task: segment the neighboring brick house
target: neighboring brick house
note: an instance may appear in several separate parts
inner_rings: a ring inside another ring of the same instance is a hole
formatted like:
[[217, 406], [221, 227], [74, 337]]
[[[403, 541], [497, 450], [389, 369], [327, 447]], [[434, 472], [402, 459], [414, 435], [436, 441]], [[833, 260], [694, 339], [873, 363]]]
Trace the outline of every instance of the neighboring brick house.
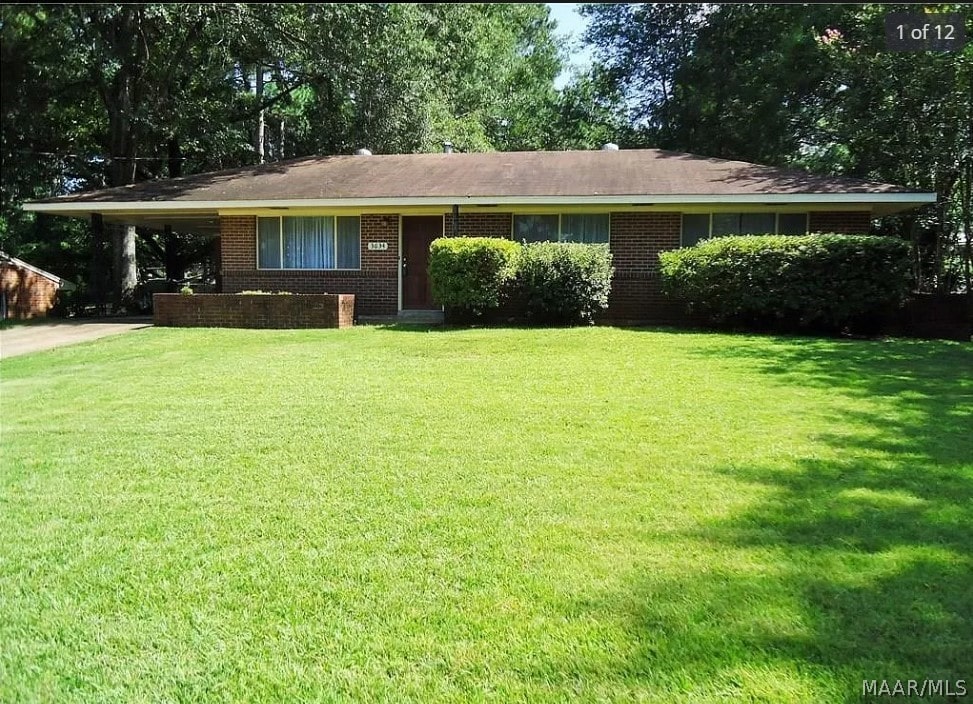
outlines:
[[313, 157], [39, 201], [24, 207], [31, 210], [84, 217], [101, 215], [106, 221], [211, 233], [219, 238], [221, 289], [228, 294], [248, 290], [356, 294], [356, 316], [384, 316], [439, 308], [431, 296], [427, 268], [429, 242], [441, 235], [509, 237], [526, 241], [553, 240], [609, 243], [616, 270], [607, 318], [628, 321], [667, 320], [678, 312], [660, 293], [657, 254], [709, 237], [735, 233], [868, 232], [872, 218], [932, 203], [936, 194], [912, 192], [897, 186], [657, 150], [612, 150], [595, 151], [378, 155]]
[[56, 303], [59, 290], [64, 287], [73, 288], [73, 285], [50, 273], [0, 251], [0, 319], [27, 319], [46, 316]]

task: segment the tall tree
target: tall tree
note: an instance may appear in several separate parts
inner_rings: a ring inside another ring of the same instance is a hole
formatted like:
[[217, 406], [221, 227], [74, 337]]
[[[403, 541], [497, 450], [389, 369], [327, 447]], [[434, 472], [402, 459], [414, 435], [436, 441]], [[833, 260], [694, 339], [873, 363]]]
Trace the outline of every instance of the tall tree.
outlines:
[[[254, 163], [292, 156], [349, 152], [364, 145], [380, 153], [438, 150], [445, 139], [466, 150], [555, 148], [562, 145], [587, 146], [603, 138], [611, 113], [583, 80], [561, 94], [553, 88], [562, 62], [547, 6], [524, 4], [295, 4], [82, 4], [1, 6], [4, 175], [0, 234], [6, 247], [42, 250], [44, 235], [57, 240], [62, 257], [88, 248], [87, 264], [72, 263], [100, 284], [102, 263], [111, 260], [102, 241], [74, 223], [67, 227], [60, 219], [40, 221], [16, 208], [25, 199]], [[181, 277], [206, 246], [188, 233], [122, 230], [116, 239], [113, 271], [118, 298], [131, 295], [136, 251], [142, 260], [164, 264], [168, 277]], [[599, 127], [587, 124], [598, 115]]]
[[[799, 165], [819, 171], [898, 183], [919, 190], [936, 190], [941, 198], [935, 211], [917, 213], [886, 224], [917, 242], [917, 282], [943, 290], [957, 285], [948, 263], [961, 261], [970, 230], [962, 225], [971, 208], [965, 185], [973, 146], [973, 44], [958, 52], [890, 52], [885, 43], [883, 15], [894, 10], [917, 11], [916, 6], [868, 5], [777, 5], [728, 3], [711, 6], [587, 5], [584, 12], [593, 20], [587, 36], [625, 101], [636, 142], [712, 156], [783, 165]], [[959, 5], [923, 6], [927, 12], [962, 12]], [[929, 242], [922, 240], [923, 224], [928, 224]]]
[[705, 18], [705, 5], [697, 3], [664, 4], [660, 3], [602, 3], [582, 5], [580, 13], [590, 21], [584, 38], [595, 50], [605, 80], [624, 93], [627, 100], [626, 116], [628, 121], [654, 137], [670, 132], [669, 111], [676, 85], [676, 75], [692, 52], [698, 30]]

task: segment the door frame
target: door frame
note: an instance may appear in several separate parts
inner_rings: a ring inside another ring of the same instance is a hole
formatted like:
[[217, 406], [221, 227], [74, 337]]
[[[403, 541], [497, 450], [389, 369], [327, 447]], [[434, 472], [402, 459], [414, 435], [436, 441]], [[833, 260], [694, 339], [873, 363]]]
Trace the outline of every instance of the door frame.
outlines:
[[[403, 251], [403, 221], [405, 217], [413, 217], [409, 215], [400, 214], [398, 218], [398, 245], [397, 268], [398, 287], [397, 310], [400, 314], [403, 310], [403, 273], [402, 269]], [[440, 216], [442, 225], [441, 236], [445, 236], [445, 213], [441, 214], [432, 214]], [[442, 306], [430, 308], [430, 310], [443, 310]], [[429, 215], [417, 215], [414, 217], [429, 217]]]

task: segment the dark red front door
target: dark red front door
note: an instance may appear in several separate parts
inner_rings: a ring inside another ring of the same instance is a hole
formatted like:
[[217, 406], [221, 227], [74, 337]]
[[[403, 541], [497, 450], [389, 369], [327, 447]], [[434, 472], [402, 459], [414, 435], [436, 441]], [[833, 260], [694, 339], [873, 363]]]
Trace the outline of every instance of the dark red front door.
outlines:
[[402, 265], [402, 300], [404, 309], [432, 309], [437, 307], [433, 301], [428, 271], [430, 242], [443, 235], [443, 216], [409, 216], [402, 219], [403, 260]]

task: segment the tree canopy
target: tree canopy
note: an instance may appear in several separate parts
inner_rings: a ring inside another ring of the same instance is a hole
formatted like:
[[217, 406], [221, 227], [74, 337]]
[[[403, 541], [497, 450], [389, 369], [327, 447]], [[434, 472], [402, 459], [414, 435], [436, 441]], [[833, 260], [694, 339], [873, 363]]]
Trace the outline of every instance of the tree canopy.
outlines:
[[890, 221], [888, 226], [917, 241], [919, 283], [946, 289], [958, 286], [960, 261], [966, 258], [965, 280], [969, 288], [970, 183], [973, 178], [973, 43], [956, 52], [934, 51], [892, 52], [886, 43], [883, 17], [893, 11], [966, 14], [968, 26], [973, 18], [962, 5], [780, 5], [729, 3], [721, 4], [586, 4], [582, 10], [590, 22], [586, 37], [595, 49], [613, 89], [623, 95], [630, 143], [775, 165], [797, 166], [819, 172], [889, 182], [940, 194], [938, 207]]
[[[892, 10], [918, 11], [914, 5], [584, 4], [589, 25], [584, 39], [595, 51], [595, 64], [556, 88], [567, 57], [546, 5], [457, 3], [229, 4], [139, 4], [0, 5], [0, 87], [2, 91], [0, 246], [75, 280], [96, 280], [98, 263], [110, 258], [116, 289], [135, 265], [161, 267], [173, 279], [206, 259], [209, 241], [183, 233], [116, 232], [109, 249], [83, 222], [33, 216], [19, 210], [23, 201], [68, 192], [314, 154], [347, 153], [364, 146], [378, 153], [436, 151], [446, 139], [466, 151], [592, 148], [611, 140], [630, 147], [651, 146], [892, 182], [941, 194], [939, 206], [883, 225], [915, 241], [919, 283], [946, 289], [960, 284], [959, 264], [969, 253], [973, 159], [973, 44], [958, 52], [890, 52], [885, 45], [882, 17]], [[964, 12], [961, 5], [933, 5], [920, 10]]]

